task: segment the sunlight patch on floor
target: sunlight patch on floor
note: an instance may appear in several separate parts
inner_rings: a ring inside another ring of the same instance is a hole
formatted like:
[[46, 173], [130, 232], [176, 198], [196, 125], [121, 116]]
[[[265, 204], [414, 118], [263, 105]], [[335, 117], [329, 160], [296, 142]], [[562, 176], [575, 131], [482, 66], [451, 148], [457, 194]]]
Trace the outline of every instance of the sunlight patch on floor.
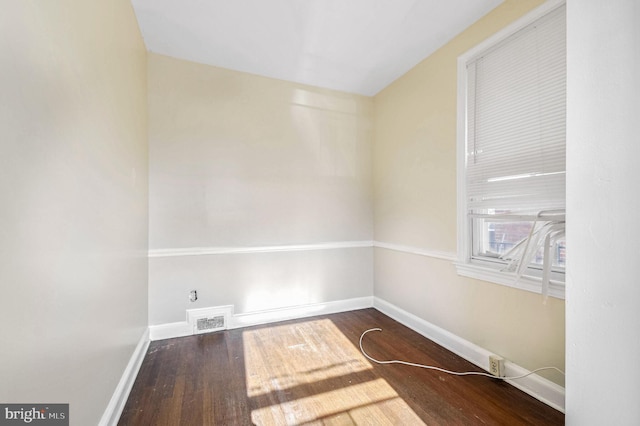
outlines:
[[307, 385], [319, 381], [348, 375], [372, 368], [370, 364], [361, 354], [335, 326], [330, 320], [314, 320], [292, 325], [269, 327], [246, 331], [243, 334], [248, 396], [255, 396], [278, 392], [297, 386]]
[[398, 395], [384, 379], [377, 379], [372, 381], [342, 388], [313, 396], [280, 403], [252, 411], [252, 421], [257, 425], [327, 425], [331, 424], [348, 425], [423, 425], [422, 421]]
[[419, 425], [423, 423], [420, 419], [385, 380], [376, 378], [369, 363], [354, 344], [348, 340], [330, 319], [308, 321], [292, 325], [259, 328], [243, 332], [247, 393], [252, 401], [252, 420], [256, 425], [403, 424]]

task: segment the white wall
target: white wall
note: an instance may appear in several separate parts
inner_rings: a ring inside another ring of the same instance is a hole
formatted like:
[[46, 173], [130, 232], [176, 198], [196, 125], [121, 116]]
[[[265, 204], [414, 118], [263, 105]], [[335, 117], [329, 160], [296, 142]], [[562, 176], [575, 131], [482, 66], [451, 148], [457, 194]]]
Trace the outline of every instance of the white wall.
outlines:
[[70, 403], [71, 425], [95, 425], [99, 421], [132, 354], [147, 325], [147, 136], [146, 113], [146, 54], [129, 0], [95, 1], [4, 1], [0, 18], [0, 340], [0, 401], [4, 403]]
[[[150, 177], [150, 246], [152, 254], [189, 250], [268, 247], [319, 245], [372, 241], [371, 182], [372, 99], [364, 97], [315, 88], [150, 54], [149, 61]], [[290, 250], [266, 253], [154, 257], [150, 258], [150, 325], [185, 320], [185, 309], [233, 304], [237, 313], [372, 295], [372, 247], [355, 247], [305, 251]], [[188, 303], [188, 292], [197, 288], [200, 298], [196, 303]]]
[[640, 299], [637, 272], [640, 235], [638, 212], [640, 208], [640, 169], [637, 164], [640, 154], [638, 131], [640, 80], [640, 4], [635, 0], [568, 0], [568, 83], [567, 196], [567, 240], [571, 250], [567, 267], [567, 394], [566, 401], [567, 425], [640, 424], [640, 310], [638, 306]]

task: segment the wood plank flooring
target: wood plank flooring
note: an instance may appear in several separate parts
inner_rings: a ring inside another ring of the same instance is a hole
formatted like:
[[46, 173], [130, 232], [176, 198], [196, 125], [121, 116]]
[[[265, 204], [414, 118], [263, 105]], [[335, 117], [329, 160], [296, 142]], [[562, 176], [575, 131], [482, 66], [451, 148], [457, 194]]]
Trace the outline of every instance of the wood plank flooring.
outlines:
[[401, 365], [380, 365], [370, 363], [360, 352], [358, 344], [361, 333], [366, 329], [378, 327], [384, 331], [368, 333], [364, 340], [365, 351], [378, 359], [398, 359], [460, 371], [482, 371], [471, 364], [374, 309], [356, 311], [181, 338], [152, 341], [118, 425], [449, 425], [564, 425], [564, 415], [502, 381], [478, 376], [457, 377], [438, 372]]

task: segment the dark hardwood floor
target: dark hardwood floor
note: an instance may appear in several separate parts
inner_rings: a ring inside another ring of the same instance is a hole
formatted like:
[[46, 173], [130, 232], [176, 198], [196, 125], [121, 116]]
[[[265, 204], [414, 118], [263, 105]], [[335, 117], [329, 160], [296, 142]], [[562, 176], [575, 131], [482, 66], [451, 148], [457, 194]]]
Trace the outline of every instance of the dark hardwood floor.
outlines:
[[400, 365], [381, 365], [369, 363], [360, 353], [358, 342], [362, 331], [377, 326], [384, 331], [368, 333], [364, 341], [365, 351], [378, 359], [398, 359], [460, 371], [483, 371], [374, 309], [356, 311], [194, 336], [152, 342], [121, 417], [118, 425], [454, 425], [564, 425], [564, 415], [502, 381], [480, 376], [457, 377], [435, 371]]

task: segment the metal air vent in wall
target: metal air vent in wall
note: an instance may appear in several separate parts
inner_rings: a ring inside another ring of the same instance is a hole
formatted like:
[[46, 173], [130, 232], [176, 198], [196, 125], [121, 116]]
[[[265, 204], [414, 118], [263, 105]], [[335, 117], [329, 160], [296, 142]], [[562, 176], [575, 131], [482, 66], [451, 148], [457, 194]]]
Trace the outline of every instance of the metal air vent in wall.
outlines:
[[229, 321], [231, 317], [233, 309], [233, 306], [229, 305], [230, 306], [222, 306], [187, 310], [187, 320], [191, 327], [193, 334], [199, 334], [217, 331], [229, 329]]
[[226, 328], [225, 323], [225, 318], [222, 314], [221, 316], [198, 318], [196, 321], [196, 333], [206, 332], [224, 329]]

